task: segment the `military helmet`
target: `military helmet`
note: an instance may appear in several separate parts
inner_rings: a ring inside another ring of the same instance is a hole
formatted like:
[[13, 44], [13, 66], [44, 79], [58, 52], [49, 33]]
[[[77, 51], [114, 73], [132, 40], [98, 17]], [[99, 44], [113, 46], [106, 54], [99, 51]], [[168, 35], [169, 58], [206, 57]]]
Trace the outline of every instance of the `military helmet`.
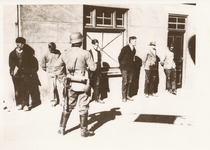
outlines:
[[82, 41], [83, 41], [83, 35], [79, 32], [75, 32], [71, 34], [70, 37], [70, 42], [71, 44], [78, 43]]

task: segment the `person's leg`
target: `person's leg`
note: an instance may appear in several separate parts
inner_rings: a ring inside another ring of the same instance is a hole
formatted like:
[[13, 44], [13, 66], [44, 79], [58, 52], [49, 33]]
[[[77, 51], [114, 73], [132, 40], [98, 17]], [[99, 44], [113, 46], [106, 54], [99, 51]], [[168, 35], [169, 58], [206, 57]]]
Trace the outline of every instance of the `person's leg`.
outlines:
[[121, 69], [122, 77], [122, 101], [125, 102], [126, 102], [127, 95], [127, 91], [128, 77], [128, 71], [123, 69]]
[[34, 84], [30, 86], [29, 87], [29, 93], [31, 96], [32, 101], [31, 105], [31, 109], [36, 107], [41, 104], [40, 93], [39, 89], [39, 85], [38, 84]]
[[131, 85], [133, 77], [133, 69], [132, 69], [128, 71], [128, 78], [127, 91], [127, 96], [126, 94], [127, 100], [133, 101], [133, 99], [131, 99], [130, 95], [131, 89]]
[[155, 96], [154, 93], [156, 92], [154, 92], [156, 81], [156, 70], [151, 70], [150, 76], [150, 80], [149, 83], [150, 81], [149, 88], [149, 94], [153, 96]]
[[149, 86], [150, 74], [150, 70], [145, 70], [145, 79], [144, 92], [145, 96], [148, 97], [149, 93]]
[[172, 94], [176, 94], [175, 95], [177, 94], [176, 83], [176, 69], [171, 69], [171, 80], [172, 90]]
[[25, 111], [28, 111], [29, 109], [29, 86], [31, 86], [28, 81], [26, 81], [23, 79], [21, 83], [21, 92], [22, 102], [22, 106]]
[[63, 105], [64, 101], [63, 92], [63, 84], [58, 81], [60, 80], [57, 80], [57, 88], [59, 100], [59, 104], [62, 105]]
[[170, 91], [171, 89], [171, 82], [170, 84], [171, 78], [171, 70], [169, 69], [164, 69], [164, 70], [166, 77], [166, 90]]
[[77, 96], [76, 92], [73, 91], [69, 89], [65, 89], [65, 97], [63, 107], [63, 111], [61, 115], [60, 123], [59, 127], [58, 134], [65, 135], [65, 131], [66, 127], [70, 114], [75, 107], [77, 102]]
[[14, 85], [14, 93], [15, 91], [14, 95], [15, 95], [16, 106], [20, 108], [17, 109], [22, 109], [22, 105], [21, 107], [22, 104], [21, 95], [20, 96], [21, 92], [20, 94], [21, 90], [21, 80], [19, 78], [13, 77], [12, 76], [12, 80]]
[[83, 137], [93, 136], [94, 134], [94, 132], [88, 130], [88, 111], [89, 107], [90, 99], [86, 93], [81, 93], [78, 95], [79, 111], [80, 119], [81, 135]]

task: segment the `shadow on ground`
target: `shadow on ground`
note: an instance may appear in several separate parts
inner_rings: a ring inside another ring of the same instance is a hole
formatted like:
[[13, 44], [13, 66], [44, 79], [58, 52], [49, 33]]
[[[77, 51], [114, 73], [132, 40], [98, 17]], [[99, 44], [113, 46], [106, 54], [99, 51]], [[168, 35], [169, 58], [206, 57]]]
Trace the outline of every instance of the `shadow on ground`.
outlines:
[[[89, 130], [92, 131], [95, 131], [96, 130], [102, 126], [106, 123], [112, 120], [115, 120], [116, 116], [118, 116], [122, 115], [120, 111], [117, 111], [121, 108], [117, 107], [119, 108], [113, 108], [109, 110], [111, 111], [104, 111], [91, 114], [89, 116], [90, 119], [88, 121], [88, 125], [91, 124], [95, 123], [94, 124]], [[73, 131], [80, 128], [80, 125], [78, 125], [66, 131], [66, 133]]]

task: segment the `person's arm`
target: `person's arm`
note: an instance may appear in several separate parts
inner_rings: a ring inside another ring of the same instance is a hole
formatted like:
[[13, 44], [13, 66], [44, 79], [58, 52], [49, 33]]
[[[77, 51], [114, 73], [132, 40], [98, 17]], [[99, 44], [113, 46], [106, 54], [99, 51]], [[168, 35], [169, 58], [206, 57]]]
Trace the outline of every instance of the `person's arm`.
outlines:
[[145, 66], [148, 56], [148, 53], [146, 53], [142, 58], [142, 65]]
[[9, 56], [9, 60], [10, 74], [12, 76], [14, 76], [14, 74], [15, 62], [13, 61], [15, 61], [13, 56], [11, 52]]
[[45, 54], [41, 59], [41, 61], [40, 65], [43, 70], [46, 71], [47, 67], [46, 65], [47, 61], [47, 56]]
[[118, 57], [119, 64], [120, 62], [121, 64], [121, 61], [124, 56], [126, 52], [126, 49], [124, 48], [122, 48], [120, 53]]
[[63, 60], [62, 54], [58, 59], [54, 65], [54, 69], [52, 70], [54, 70], [54, 74], [58, 76], [58, 80], [62, 83], [65, 84], [66, 78], [66, 66]]
[[86, 56], [86, 61], [88, 70], [93, 71], [95, 71], [97, 66], [96, 65], [94, 62], [90, 52], [88, 52]]

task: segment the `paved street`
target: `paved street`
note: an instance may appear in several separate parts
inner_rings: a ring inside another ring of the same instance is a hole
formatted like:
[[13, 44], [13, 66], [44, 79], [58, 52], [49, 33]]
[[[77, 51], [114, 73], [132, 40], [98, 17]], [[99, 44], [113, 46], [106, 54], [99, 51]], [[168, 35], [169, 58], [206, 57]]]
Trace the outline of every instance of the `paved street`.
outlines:
[[93, 102], [90, 105], [89, 118], [89, 128], [95, 131], [95, 136], [86, 138], [82, 138], [80, 135], [78, 108], [76, 107], [69, 119], [67, 126], [68, 133], [63, 136], [57, 134], [62, 108], [61, 106], [51, 107], [49, 102], [45, 102], [41, 105], [28, 112], [18, 111], [12, 108], [8, 113], [8, 110], [4, 110], [3, 114], [4, 120], [3, 129], [4, 129], [2, 150], [50, 150], [71, 149], [82, 150], [86, 149], [95, 150], [166, 150], [202, 150], [208, 147], [203, 142], [207, 141], [207, 137], [201, 136], [203, 131], [199, 128], [202, 120], [197, 113], [198, 107], [198, 103], [194, 102], [190, 103], [190, 99], [185, 98], [190, 95], [193, 96], [193, 93], [189, 92], [178, 91], [178, 95], [176, 96], [164, 92], [159, 93], [159, 97], [146, 98], [141, 95], [135, 96], [133, 102], [129, 101], [125, 103], [121, 102], [120, 96], [115, 94], [110, 95], [105, 101], [105, 104], [100, 104]]

